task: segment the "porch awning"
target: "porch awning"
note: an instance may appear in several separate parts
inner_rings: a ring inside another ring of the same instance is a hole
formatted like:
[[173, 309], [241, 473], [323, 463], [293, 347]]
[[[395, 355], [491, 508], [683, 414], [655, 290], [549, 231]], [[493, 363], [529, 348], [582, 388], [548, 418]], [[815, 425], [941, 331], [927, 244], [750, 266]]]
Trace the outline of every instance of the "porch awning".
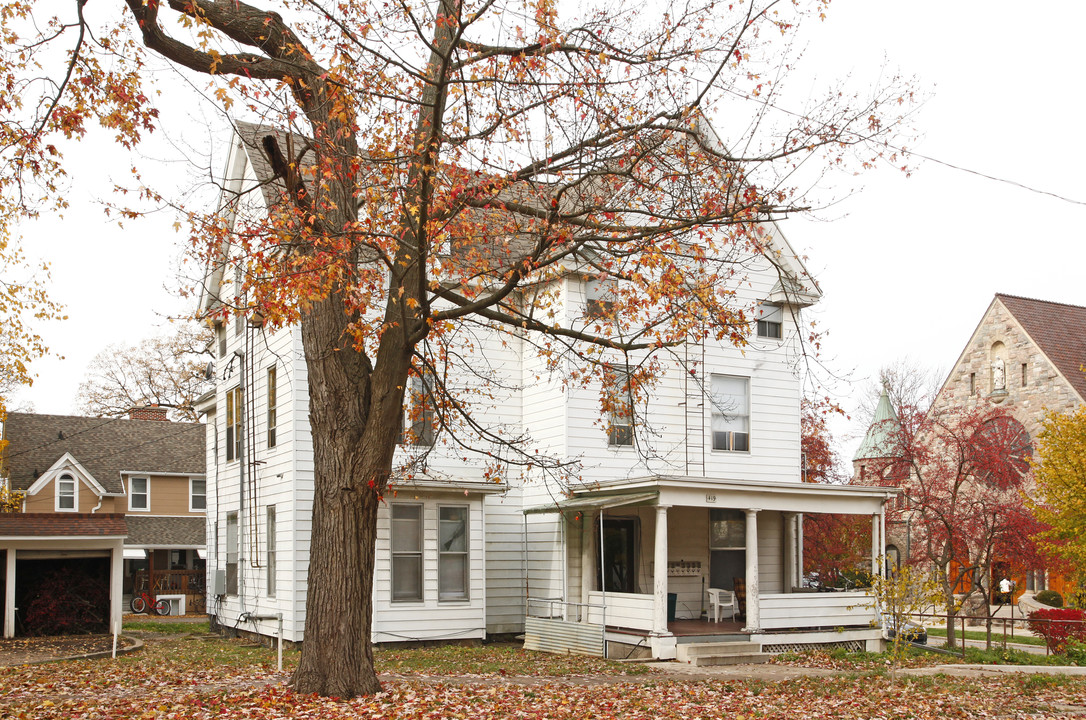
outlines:
[[123, 559], [130, 560], [144, 560], [147, 556], [147, 551], [143, 549], [133, 548], [125, 548], [123, 551]]
[[658, 492], [644, 492], [634, 494], [576, 497], [563, 500], [556, 503], [528, 508], [524, 510], [524, 514], [537, 514], [557, 512], [563, 512], [581, 509], [603, 509], [643, 503], [656, 500], [658, 496]]

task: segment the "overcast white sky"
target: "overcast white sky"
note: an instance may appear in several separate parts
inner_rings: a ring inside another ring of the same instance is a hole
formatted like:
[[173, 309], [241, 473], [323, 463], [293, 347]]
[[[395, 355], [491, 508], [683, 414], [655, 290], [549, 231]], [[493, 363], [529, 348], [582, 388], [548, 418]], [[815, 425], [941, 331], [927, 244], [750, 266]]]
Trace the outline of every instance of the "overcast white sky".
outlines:
[[[825, 81], [851, 74], [858, 86], [876, 80], [883, 64], [916, 78], [931, 95], [914, 122], [924, 134], [913, 149], [938, 161], [1071, 198], [1076, 204], [920, 159], [911, 179], [886, 169], [864, 176], [862, 190], [815, 221], [792, 219], [782, 227], [795, 248], [803, 250], [826, 295], [814, 312], [828, 335], [825, 358], [836, 371], [853, 379], [842, 387], [844, 407], [854, 409], [853, 393], [884, 364], [908, 355], [921, 364], [949, 370], [996, 291], [1081, 305], [1086, 303], [1082, 280], [1086, 259], [1086, 146], [1080, 134], [1086, 107], [1086, 58], [1079, 34], [1086, 25], [1086, 2], [1067, 0], [1038, 4], [1000, 1], [913, 0], [907, 3], [833, 0], [826, 23], [807, 28], [806, 71]], [[36, 384], [18, 395], [14, 403], [44, 413], [73, 413], [77, 388], [92, 357], [110, 344], [131, 343], [164, 330], [166, 317], [187, 312], [195, 301], [178, 297], [175, 277], [180, 247], [169, 212], [118, 230], [94, 201], [108, 196], [110, 178], [123, 178], [129, 165], [108, 142], [81, 147], [70, 157], [77, 172], [70, 199], [73, 207], [63, 221], [51, 218], [24, 228], [26, 250], [52, 263], [52, 296], [67, 306], [69, 320], [40, 328], [58, 357], [36, 363]], [[850, 457], [856, 442], [843, 439], [843, 454]], [[843, 437], [850, 429], [844, 421], [835, 428]]]

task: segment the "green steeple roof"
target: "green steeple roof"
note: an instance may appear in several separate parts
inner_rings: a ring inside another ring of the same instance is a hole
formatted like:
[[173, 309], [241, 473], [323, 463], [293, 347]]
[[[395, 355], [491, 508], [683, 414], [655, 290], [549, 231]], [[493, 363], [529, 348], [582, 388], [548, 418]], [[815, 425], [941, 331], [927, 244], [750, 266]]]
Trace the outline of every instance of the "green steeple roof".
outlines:
[[854, 456], [853, 461], [890, 458], [895, 457], [900, 453], [897, 447], [899, 441], [896, 436], [900, 429], [900, 421], [890, 401], [886, 388], [884, 387], [879, 399], [872, 421], [862, 442]]

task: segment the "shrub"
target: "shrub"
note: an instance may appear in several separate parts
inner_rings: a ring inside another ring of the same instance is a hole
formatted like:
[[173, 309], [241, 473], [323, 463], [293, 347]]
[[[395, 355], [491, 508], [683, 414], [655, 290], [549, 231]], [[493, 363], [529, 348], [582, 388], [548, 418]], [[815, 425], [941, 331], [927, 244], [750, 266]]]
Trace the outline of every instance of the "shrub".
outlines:
[[1038, 610], [1030, 614], [1028, 624], [1030, 631], [1044, 638], [1049, 651], [1055, 653], [1063, 653], [1067, 647], [1070, 641], [1081, 642], [1086, 642], [1086, 611], [1074, 609], [1055, 608]]
[[1054, 590], [1046, 590], [1039, 591], [1034, 597], [1034, 599], [1041, 603], [1058, 608], [1063, 607], [1064, 603], [1063, 598], [1060, 593]]

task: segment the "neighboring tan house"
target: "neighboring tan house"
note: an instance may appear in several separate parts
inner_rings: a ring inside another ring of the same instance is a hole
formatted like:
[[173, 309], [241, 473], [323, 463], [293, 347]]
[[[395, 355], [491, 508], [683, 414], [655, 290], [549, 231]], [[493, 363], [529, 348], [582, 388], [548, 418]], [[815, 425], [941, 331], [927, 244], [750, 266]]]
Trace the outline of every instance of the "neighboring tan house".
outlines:
[[206, 487], [204, 472], [204, 430], [202, 424], [168, 422], [165, 409], [152, 407], [133, 411], [130, 419], [9, 413], [4, 423], [3, 477], [11, 490], [25, 493], [22, 516], [4, 516], [8, 528], [0, 531], [0, 547], [7, 551], [5, 634], [14, 633], [14, 608], [30, 594], [45, 562], [85, 564], [92, 559], [109, 556], [101, 542], [88, 542], [89, 537], [116, 536], [117, 527], [123, 527], [120, 564], [112, 555], [105, 567], [121, 584], [111, 601], [121, 607], [129, 595], [149, 588], [154, 595], [170, 596], [175, 611], [201, 611], [204, 603], [204, 567]]
[[[883, 507], [894, 489], [801, 483], [800, 422], [801, 384], [795, 364], [802, 325], [790, 317], [818, 300], [820, 292], [780, 232], [770, 227], [764, 240], [784, 268], [775, 267], [763, 256], [747, 257], [750, 278], [737, 302], [759, 303], [763, 312], [744, 350], [717, 341], [687, 348], [690, 365], [677, 353], [665, 365], [645, 412], [626, 424], [613, 417], [610, 432], [600, 423], [600, 388], [564, 388], [527, 339], [476, 331], [472, 340], [480, 365], [474, 376], [449, 379], [459, 387], [486, 386], [473, 410], [479, 423], [532, 437], [541, 453], [582, 462], [584, 482], [570, 489], [512, 468], [496, 483], [485, 473], [486, 458], [467, 455], [424, 426], [407, 435], [415, 445], [401, 445], [397, 461], [423, 456], [426, 469], [409, 480], [394, 478], [379, 512], [373, 596], [373, 642], [480, 639], [495, 634], [526, 632], [528, 646], [555, 650], [681, 658], [696, 639], [714, 635], [720, 643], [744, 641], [770, 652], [811, 645], [873, 648], [881, 642], [875, 614], [863, 594], [799, 592], [804, 512], [856, 513], [871, 519], [876, 550], [881, 547]], [[209, 613], [219, 625], [274, 636], [280, 623], [287, 641], [303, 640], [314, 477], [306, 365], [298, 327], [271, 332], [256, 319], [219, 323], [215, 389], [197, 403], [207, 427]], [[240, 122], [224, 183], [226, 197], [273, 204], [279, 191], [262, 151], [263, 143], [283, 141], [280, 133]], [[585, 323], [602, 289], [572, 273], [554, 281], [570, 323]], [[200, 310], [213, 313], [237, 295], [229, 272], [209, 272]], [[706, 623], [710, 603], [738, 592], [744, 620]]]

